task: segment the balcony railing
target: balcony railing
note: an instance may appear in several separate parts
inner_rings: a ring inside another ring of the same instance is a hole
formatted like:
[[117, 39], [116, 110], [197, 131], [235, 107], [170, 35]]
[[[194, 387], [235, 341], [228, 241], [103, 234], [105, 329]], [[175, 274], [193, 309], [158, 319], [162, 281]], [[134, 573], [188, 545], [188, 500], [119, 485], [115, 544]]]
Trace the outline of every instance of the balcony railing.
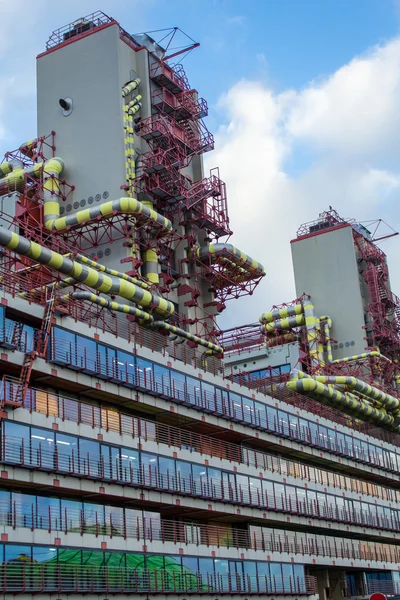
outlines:
[[396, 564], [400, 562], [400, 546], [325, 536], [318, 536], [311, 534], [279, 532], [258, 527], [246, 530], [208, 524], [163, 520], [134, 516], [122, 510], [118, 515], [111, 506], [107, 514], [93, 505], [88, 504], [81, 508], [47, 506], [41, 510], [35, 502], [0, 502], [0, 525], [33, 530], [44, 530], [49, 533], [58, 532], [107, 537], [111, 538], [133, 539], [144, 544], [156, 541], [189, 546], [193, 545], [198, 546], [282, 553], [299, 556], [316, 556], [354, 560], [375, 561]]
[[[149, 441], [180, 449], [188, 449], [192, 452], [202, 455], [211, 456], [263, 470], [277, 473], [284, 477], [289, 476], [302, 480], [386, 500], [400, 503], [400, 491], [369, 482], [290, 459], [263, 452], [259, 450], [214, 438], [161, 423], [152, 421], [127, 414], [113, 408], [94, 405], [45, 390], [39, 390], [29, 387], [23, 406], [31, 412], [37, 412], [50, 417], [56, 417], [79, 424], [84, 423], [94, 428], [101, 428], [107, 431], [114, 431], [145, 442]], [[18, 385], [18, 381], [6, 376], [1, 398], [15, 402]], [[273, 424], [279, 431], [279, 423], [275, 419]]]
[[195, 90], [185, 90], [183, 93], [175, 94], [165, 88], [161, 87], [153, 91], [152, 99], [153, 106], [162, 112], [170, 115], [178, 121], [193, 118], [202, 118], [208, 115], [208, 108], [207, 103], [203, 98], [197, 99]]
[[178, 94], [186, 89], [190, 89], [185, 76], [177, 72], [178, 71], [165, 62], [161, 61], [155, 61], [150, 68], [150, 77], [156, 82], [168, 90], [173, 94]]
[[347, 582], [345, 590], [345, 596], [352, 597], [368, 596], [374, 593], [380, 593], [389, 596], [399, 596], [400, 592], [400, 581], [394, 581], [390, 579], [384, 580], [368, 580], [368, 579], [358, 585], [351, 582]]
[[[233, 404], [228, 396], [217, 396], [216, 387], [213, 392], [204, 391], [196, 393], [183, 381], [178, 382], [154, 375], [152, 371], [140, 373], [126, 364], [121, 365], [107, 361], [97, 353], [83, 348], [77, 357], [76, 346], [62, 339], [56, 339], [52, 345], [50, 362], [91, 374], [110, 381], [182, 404], [187, 405], [196, 410], [224, 417], [230, 421], [240, 423], [252, 428], [271, 432], [280, 436], [298, 441], [306, 445], [319, 447], [330, 453], [343, 456], [365, 464], [369, 464], [390, 472], [398, 473], [398, 466], [393, 463], [390, 452], [368, 443], [368, 452], [361, 448], [353, 449], [349, 444], [353, 444], [353, 436], [343, 435], [341, 440], [337, 439], [335, 430], [331, 429], [329, 433], [334, 439], [326, 433], [321, 438], [316, 427], [295, 425], [290, 424], [290, 415], [286, 413], [286, 421], [270, 417], [264, 405], [259, 404], [260, 409], [247, 410], [239, 396]], [[284, 394], [281, 401], [289, 401]], [[315, 401], [308, 400], [315, 405]]]
[[349, 509], [331, 504], [323, 500], [300, 499], [296, 497], [270, 492], [260, 486], [252, 487], [249, 479], [244, 483], [207, 476], [195, 476], [147, 465], [137, 466], [118, 457], [111, 461], [102, 456], [79, 452], [73, 449], [66, 453], [57, 446], [51, 450], [45, 449], [41, 446], [34, 447], [24, 439], [3, 434], [1, 448], [1, 462], [5, 464], [56, 473], [132, 487], [158, 491], [242, 506], [249, 506], [273, 512], [284, 513], [329, 521], [338, 522], [390, 531], [400, 531], [400, 522], [396, 511], [391, 511], [390, 516], [353, 508]]
[[252, 594], [267, 593], [293, 595], [310, 595], [316, 593], [316, 578], [308, 576], [304, 578], [294, 577], [248, 575], [244, 576], [225, 574], [195, 572], [191, 573], [167, 571], [166, 569], [152, 570], [102, 566], [83, 566], [49, 561], [42, 564], [28, 564], [12, 562], [0, 565], [0, 593], [79, 593], [83, 594], [106, 593], [116, 594], [137, 593], [169, 594], [186, 593], [206, 594], [213, 593], [223, 594], [240, 593]]

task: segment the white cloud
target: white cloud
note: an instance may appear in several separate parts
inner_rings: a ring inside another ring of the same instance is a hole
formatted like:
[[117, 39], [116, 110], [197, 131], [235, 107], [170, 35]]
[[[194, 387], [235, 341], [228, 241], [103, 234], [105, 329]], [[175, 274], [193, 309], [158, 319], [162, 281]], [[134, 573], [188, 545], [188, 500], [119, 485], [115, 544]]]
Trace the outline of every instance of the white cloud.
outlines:
[[[301, 223], [317, 218], [318, 214], [332, 205], [345, 217], [355, 217], [361, 221], [383, 216], [395, 227], [400, 226], [400, 205], [397, 201], [400, 187], [400, 170], [397, 166], [397, 153], [400, 148], [400, 38], [375, 49], [353, 60], [326, 79], [312, 82], [303, 90], [288, 90], [280, 94], [258, 82], [240, 81], [220, 99], [218, 108], [226, 120], [216, 137], [216, 151], [206, 159], [210, 165], [218, 164], [221, 168], [221, 177], [227, 182], [231, 224], [235, 232], [233, 243], [265, 265], [267, 275], [254, 296], [233, 304], [220, 319], [223, 326], [240, 322], [256, 320], [260, 312], [295, 297], [289, 243]], [[394, 291], [400, 291], [400, 274], [396, 275], [394, 245], [389, 243]]]
[[[143, 24], [143, 16], [153, 4], [153, 0], [142, 3], [138, 0], [120, 0], [116, 3], [112, 0], [72, 0], [60, 3], [56, 6], [49, 0], [36, 0], [33, 7], [25, 0], [0, 0], [1, 15], [0, 26], [0, 144], [0, 159], [4, 153], [17, 147], [24, 141], [36, 136], [36, 68], [35, 63], [36, 55], [45, 50], [46, 43], [52, 31], [88, 14], [101, 10], [124, 22], [127, 28], [134, 24], [140, 30]], [[8, 84], [12, 78], [12, 85]], [[4, 80], [7, 85], [2, 85]]]

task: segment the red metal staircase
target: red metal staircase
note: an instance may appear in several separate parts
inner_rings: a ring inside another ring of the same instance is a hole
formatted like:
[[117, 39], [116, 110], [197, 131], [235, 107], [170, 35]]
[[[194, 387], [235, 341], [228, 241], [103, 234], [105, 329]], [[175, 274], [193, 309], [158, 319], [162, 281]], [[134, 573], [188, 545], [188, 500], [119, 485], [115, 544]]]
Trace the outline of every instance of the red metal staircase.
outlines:
[[41, 327], [39, 331], [34, 345], [34, 349], [25, 353], [18, 383], [13, 398], [5, 399], [5, 405], [16, 407], [23, 405], [28, 388], [34, 363], [37, 357], [46, 357], [48, 346], [50, 338], [55, 306], [56, 290], [56, 284], [51, 287], [50, 295], [46, 300], [45, 309]]

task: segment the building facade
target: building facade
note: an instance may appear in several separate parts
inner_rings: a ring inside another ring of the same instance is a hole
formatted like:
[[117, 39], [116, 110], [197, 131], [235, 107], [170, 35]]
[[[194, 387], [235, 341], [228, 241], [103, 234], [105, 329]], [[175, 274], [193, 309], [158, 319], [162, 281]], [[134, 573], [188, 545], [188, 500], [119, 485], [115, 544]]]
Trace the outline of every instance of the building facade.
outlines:
[[[179, 31], [173, 29], [162, 46], [147, 34], [130, 35], [104, 13], [96, 13], [53, 32], [38, 62], [38, 137], [6, 155], [0, 167], [1, 218], [0, 297], [1, 438], [0, 451], [0, 594], [58, 598], [151, 596], [200, 597], [338, 598], [400, 592], [400, 459], [397, 415], [398, 303], [390, 288], [385, 257], [361, 225], [344, 221], [332, 210], [301, 230], [292, 244], [298, 299], [261, 316], [261, 324], [218, 333], [216, 319], [228, 300], [253, 292], [265, 273], [262, 265], [231, 244], [225, 186], [216, 170], [205, 177], [201, 155], [213, 148], [213, 138], [203, 122], [208, 105], [189, 84], [174, 47]], [[184, 52], [198, 45], [186, 40]]]

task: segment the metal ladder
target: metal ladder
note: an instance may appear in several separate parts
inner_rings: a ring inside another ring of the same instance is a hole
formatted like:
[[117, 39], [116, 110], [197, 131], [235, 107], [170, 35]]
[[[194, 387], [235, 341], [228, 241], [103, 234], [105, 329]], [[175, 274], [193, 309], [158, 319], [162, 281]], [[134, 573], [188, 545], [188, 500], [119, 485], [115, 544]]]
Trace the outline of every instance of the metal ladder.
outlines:
[[16, 407], [23, 405], [29, 385], [34, 362], [37, 357], [46, 357], [51, 331], [55, 306], [56, 292], [57, 283], [52, 286], [50, 297], [46, 301], [45, 310], [40, 330], [33, 350], [25, 353], [19, 379], [13, 399], [4, 401], [6, 405]]

